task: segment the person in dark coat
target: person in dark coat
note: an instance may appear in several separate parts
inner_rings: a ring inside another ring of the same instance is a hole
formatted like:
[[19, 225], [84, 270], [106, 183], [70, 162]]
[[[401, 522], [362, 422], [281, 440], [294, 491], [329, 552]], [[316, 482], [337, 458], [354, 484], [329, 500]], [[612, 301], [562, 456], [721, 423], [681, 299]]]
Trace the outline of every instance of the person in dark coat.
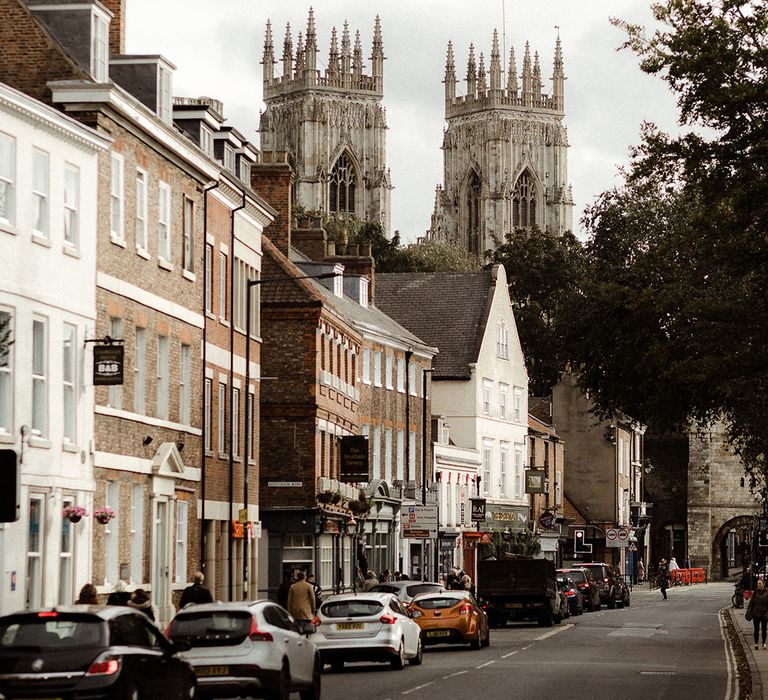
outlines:
[[747, 619], [751, 619], [753, 623], [754, 639], [754, 648], [758, 649], [759, 636], [761, 631], [762, 643], [762, 648], [766, 650], [766, 634], [768, 627], [768, 590], [766, 590], [765, 581], [761, 578], [757, 583], [757, 588], [751, 597], [748, 604], [746, 614]]
[[306, 580], [313, 588], [315, 596], [315, 607], [319, 608], [321, 601], [322, 588], [316, 583], [315, 575], [308, 572]]
[[90, 583], [86, 583], [81, 589], [75, 604], [94, 605], [99, 604], [96, 586]]
[[203, 585], [205, 578], [203, 573], [199, 571], [194, 574], [193, 584], [184, 589], [180, 598], [179, 605], [179, 609], [183, 608], [187, 605], [192, 604], [200, 604], [213, 602], [213, 597], [209, 589]]
[[288, 606], [288, 595], [293, 582], [292, 579], [292, 572], [287, 569], [284, 573], [283, 581], [278, 589], [277, 596], [277, 601], [279, 605], [286, 609]]
[[666, 559], [662, 558], [659, 564], [658, 571], [658, 584], [664, 600], [667, 600], [667, 592], [669, 585], [669, 571]]
[[150, 620], [155, 621], [155, 617], [150, 598], [143, 589], [140, 588], [135, 590], [127, 604], [128, 606], [145, 614]]
[[126, 606], [132, 595], [126, 589], [126, 583], [122, 580], [118, 580], [114, 587], [112, 592], [109, 595], [107, 601], [107, 605], [113, 605]]

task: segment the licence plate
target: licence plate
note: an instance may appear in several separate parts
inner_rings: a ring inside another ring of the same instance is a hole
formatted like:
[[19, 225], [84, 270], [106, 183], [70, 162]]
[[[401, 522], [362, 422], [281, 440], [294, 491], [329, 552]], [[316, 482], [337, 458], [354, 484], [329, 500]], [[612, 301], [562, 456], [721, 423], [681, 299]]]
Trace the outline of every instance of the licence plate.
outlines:
[[196, 675], [201, 676], [221, 676], [229, 674], [229, 666], [205, 666], [203, 667], [198, 667], [195, 669]]
[[522, 603], [506, 603], [506, 607], [509, 608], [521, 608], [523, 607]]
[[427, 631], [427, 637], [441, 637], [450, 636], [451, 632], [446, 630], [444, 631]]
[[336, 630], [360, 630], [364, 629], [364, 623], [336, 623]]

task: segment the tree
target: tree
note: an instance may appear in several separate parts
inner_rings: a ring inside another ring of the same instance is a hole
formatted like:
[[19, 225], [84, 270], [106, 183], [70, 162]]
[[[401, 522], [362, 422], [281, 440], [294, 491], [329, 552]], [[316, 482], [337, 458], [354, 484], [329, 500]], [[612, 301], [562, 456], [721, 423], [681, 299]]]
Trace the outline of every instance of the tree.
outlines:
[[663, 76], [678, 97], [681, 123], [694, 128], [674, 138], [646, 124], [622, 188], [603, 194], [587, 211], [583, 220], [591, 236], [586, 249], [586, 274], [571, 308], [567, 333], [583, 386], [605, 412], [617, 407], [654, 426], [724, 418], [729, 440], [743, 460], [755, 486], [763, 489], [768, 443], [768, 301], [768, 99], [768, 4], [755, 0], [671, 0], [653, 6], [654, 16], [665, 26], [648, 37], [641, 27], [613, 20], [627, 31], [627, 46], [640, 54], [642, 70]]
[[396, 272], [471, 272], [479, 270], [481, 266], [478, 258], [459, 245], [454, 243], [431, 240], [426, 240], [402, 248], [398, 251], [398, 255], [390, 262], [390, 269], [381, 271]]
[[516, 531], [491, 530], [491, 543], [481, 545], [480, 560], [484, 560], [492, 557], [498, 559], [510, 558], [514, 556], [534, 557], [541, 552], [540, 534], [527, 529]]

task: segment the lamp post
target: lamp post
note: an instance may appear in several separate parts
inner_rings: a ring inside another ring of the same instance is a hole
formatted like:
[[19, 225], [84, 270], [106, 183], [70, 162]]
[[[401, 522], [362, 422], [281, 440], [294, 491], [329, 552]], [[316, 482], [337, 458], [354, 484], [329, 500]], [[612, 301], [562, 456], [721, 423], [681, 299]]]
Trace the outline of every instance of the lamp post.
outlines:
[[[257, 279], [248, 279], [246, 285], [246, 337], [245, 380], [245, 408], [246, 422], [244, 434], [243, 493], [243, 507], [247, 513], [249, 502], [249, 463], [251, 456], [250, 446], [253, 415], [249, 415], [248, 407], [250, 392], [250, 355], [251, 343], [252, 289], [257, 286], [267, 283], [306, 279], [325, 279], [337, 277], [342, 273], [330, 272], [314, 275], [307, 275]], [[243, 557], [243, 599], [248, 600], [249, 558], [249, 543], [248, 534], [244, 530]]]
[[[427, 480], [427, 389], [427, 374], [433, 372], [433, 368], [423, 368], [422, 371], [422, 468], [422, 482], [421, 486], [422, 494], [422, 506], [426, 506]], [[426, 566], [427, 562], [426, 555], [426, 540], [422, 540], [420, 561], [421, 560], [422, 579], [426, 582], [427, 578]]]

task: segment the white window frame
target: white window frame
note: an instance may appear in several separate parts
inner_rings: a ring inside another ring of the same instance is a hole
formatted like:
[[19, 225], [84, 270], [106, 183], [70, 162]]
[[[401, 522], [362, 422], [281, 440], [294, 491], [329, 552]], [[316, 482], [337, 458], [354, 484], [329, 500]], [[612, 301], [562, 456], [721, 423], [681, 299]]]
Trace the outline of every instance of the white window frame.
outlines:
[[105, 540], [104, 547], [105, 575], [104, 583], [114, 585], [119, 579], [120, 572], [119, 539], [120, 509], [120, 482], [116, 480], [107, 480], [105, 491], [105, 506], [110, 508], [114, 513], [114, 517], [104, 525]]
[[172, 119], [172, 74], [170, 70], [161, 64], [158, 64], [157, 87], [157, 113], [159, 118], [166, 124], [170, 124]]
[[171, 185], [161, 180], [158, 187], [159, 198], [158, 203], [158, 258], [170, 264], [172, 256], [171, 225], [171, 212], [172, 192]]
[[509, 359], [509, 334], [506, 322], [502, 320], [497, 324], [497, 356], [503, 359]]
[[233, 387], [232, 392], [232, 413], [231, 417], [232, 427], [232, 442], [231, 449], [234, 457], [239, 457], [240, 455], [239, 447], [240, 429], [240, 403], [241, 393], [239, 388]]
[[217, 447], [220, 455], [226, 454], [226, 414], [227, 386], [224, 382], [219, 382], [218, 391], [217, 430]]
[[[44, 586], [43, 565], [46, 512], [46, 495], [41, 493], [30, 493], [27, 505], [26, 553], [26, 576], [27, 584], [25, 593], [26, 601], [26, 608], [34, 610], [41, 607], [44, 595]], [[38, 516], [37, 525], [38, 529], [37, 536], [37, 547], [32, 549], [31, 535], [32, 521], [31, 514], [33, 501], [37, 501], [37, 510]]]
[[169, 383], [170, 361], [170, 340], [168, 335], [157, 334], [157, 341], [156, 384], [156, 417], [167, 421], [169, 417]]
[[32, 162], [32, 213], [33, 217], [32, 230], [33, 235], [48, 240], [50, 233], [50, 154], [40, 149], [34, 147]]
[[62, 417], [63, 437], [64, 443], [77, 444], [77, 375], [78, 357], [77, 326], [67, 323], [63, 323], [62, 349]]
[[[48, 420], [49, 416], [48, 397], [48, 352], [49, 336], [48, 319], [40, 316], [34, 316], [32, 327], [32, 414], [32, 435], [43, 438], [48, 436]], [[35, 327], [39, 323], [42, 329], [41, 367], [36, 367], [36, 356]], [[42, 401], [42, 405], [38, 405], [38, 401]]]
[[124, 213], [124, 158], [122, 154], [112, 151], [111, 156], [110, 195], [110, 236], [112, 241], [123, 245], [125, 240]]
[[213, 380], [207, 376], [204, 380], [204, 448], [206, 452], [212, 452], [212, 436], [211, 432], [212, 426], [212, 386]]
[[377, 387], [382, 387], [382, 368], [381, 364], [382, 356], [381, 358], [382, 352], [377, 350], [378, 351], [374, 351], [373, 379], [373, 385]]
[[405, 433], [403, 429], [398, 429], [396, 435], [396, 473], [395, 478], [402, 481], [404, 478], [405, 454]]
[[[74, 599], [73, 562], [74, 556], [74, 525], [68, 518], [61, 516], [61, 527], [59, 552], [58, 605], [70, 605]], [[75, 501], [73, 496], [64, 496], [62, 500], [62, 508], [74, 505]]]
[[416, 447], [416, 432], [409, 430], [408, 441], [409, 439], [409, 447], [408, 464], [409, 472], [408, 476], [412, 479], [415, 477], [416, 471], [417, 450]]
[[0, 130], [0, 192], [4, 193], [3, 199], [5, 206], [4, 211], [0, 210], [0, 223], [13, 227], [15, 225], [16, 207], [16, 138]]
[[194, 257], [195, 253], [194, 248], [194, 237], [195, 213], [194, 200], [184, 195], [183, 202], [183, 247], [182, 251], [183, 255], [183, 270], [193, 275], [195, 271]]
[[250, 186], [250, 182], [251, 164], [244, 158], [240, 156], [239, 163], [239, 177], [242, 181]]
[[131, 584], [143, 583], [144, 529], [144, 483], [134, 483], [131, 487], [131, 513], [130, 536], [130, 566], [129, 571]]
[[91, 54], [90, 71], [93, 78], [96, 83], [104, 83], [108, 81], [108, 50], [109, 46], [108, 31], [108, 21], [94, 10], [92, 15], [91, 30], [92, 34], [91, 39]]
[[405, 384], [406, 377], [405, 370], [405, 359], [398, 357], [397, 360], [396, 370], [397, 374], [397, 391], [401, 393], [405, 393], [406, 389]]
[[188, 579], [186, 578], [189, 526], [189, 503], [185, 500], [176, 500], [176, 524], [175, 547], [175, 555], [174, 578], [175, 583], [184, 583]]
[[522, 388], [518, 387], [514, 387], [513, 392], [513, 417], [516, 422], [523, 422], [522, 398], [523, 398], [522, 392]]
[[247, 395], [246, 417], [248, 442], [246, 446], [247, 452], [247, 458], [250, 463], [255, 463], [254, 452], [254, 419], [255, 397], [254, 391], [249, 388]]
[[410, 362], [408, 366], [408, 373], [409, 393], [412, 397], [417, 395], [416, 377], [416, 366], [414, 362]]
[[523, 492], [522, 484], [523, 482], [523, 445], [519, 443], [515, 443], [514, 448], [514, 488], [515, 498], [518, 499], [522, 498]]
[[192, 377], [192, 350], [191, 345], [181, 343], [180, 351], [179, 388], [179, 422], [186, 425], [191, 425]]
[[492, 390], [493, 384], [490, 380], [484, 379], [482, 381], [482, 409], [483, 415], [490, 416], [492, 409]]
[[219, 317], [222, 322], [226, 322], [227, 320], [228, 307], [227, 300], [227, 284], [228, 262], [228, 254], [220, 250], [219, 257]]
[[224, 143], [223, 150], [223, 164], [225, 168], [231, 173], [235, 174], [235, 152], [233, 147], [229, 143]]
[[483, 478], [483, 492], [485, 496], [492, 496], [493, 464], [493, 440], [483, 439], [483, 452], [482, 456]]
[[205, 244], [205, 258], [204, 262], [205, 266], [205, 288], [204, 292], [205, 300], [205, 312], [209, 314], [213, 313], [213, 288], [214, 284], [213, 273], [213, 264], [212, 260], [213, 256], [213, 246], [210, 244]]
[[507, 498], [508, 481], [509, 471], [509, 444], [505, 442], [500, 442], [500, 464], [499, 487], [499, 493], [501, 498]]
[[138, 325], [135, 330], [134, 373], [134, 412], [142, 415], [146, 415], [146, 393], [147, 375], [146, 371], [147, 349], [147, 329]]
[[499, 410], [500, 418], [505, 420], [509, 418], [508, 411], [509, 385], [504, 383], [499, 383]]
[[[15, 384], [14, 361], [14, 344], [10, 344], [6, 349], [4, 356], [0, 357], [0, 435], [10, 435], [14, 433], [14, 392]], [[15, 323], [14, 310], [3, 306], [0, 310], [0, 317], [5, 316], [9, 319], [7, 328], [13, 338], [15, 331]]]
[[381, 426], [374, 426], [373, 431], [373, 447], [372, 451], [373, 463], [373, 471], [372, 469], [373, 478], [382, 478], [381, 451]]
[[202, 123], [200, 125], [200, 148], [209, 156], [213, 155], [213, 131], [206, 125]]
[[137, 168], [136, 175], [136, 205], [135, 226], [136, 248], [138, 252], [148, 253], [148, 175], [147, 171], [141, 168]]
[[[123, 409], [123, 385], [110, 385], [108, 388], [107, 405], [112, 408]], [[110, 316], [108, 319], [108, 335], [114, 339], [123, 339], [123, 318]]]
[[394, 360], [393, 356], [389, 354], [385, 354], [385, 384], [387, 389], [393, 389], [393, 376]]
[[80, 196], [80, 171], [78, 167], [69, 163], [65, 163], [64, 168], [63, 195], [63, 217], [64, 239], [66, 245], [76, 250], [79, 246], [79, 218]]
[[384, 478], [387, 483], [392, 484], [392, 465], [393, 467], [392, 450], [393, 445], [392, 436], [392, 428], [385, 428], [384, 435], [384, 447], [385, 473]]
[[364, 384], [371, 384], [371, 352], [370, 348], [363, 348], [362, 353], [362, 375], [361, 379]]

